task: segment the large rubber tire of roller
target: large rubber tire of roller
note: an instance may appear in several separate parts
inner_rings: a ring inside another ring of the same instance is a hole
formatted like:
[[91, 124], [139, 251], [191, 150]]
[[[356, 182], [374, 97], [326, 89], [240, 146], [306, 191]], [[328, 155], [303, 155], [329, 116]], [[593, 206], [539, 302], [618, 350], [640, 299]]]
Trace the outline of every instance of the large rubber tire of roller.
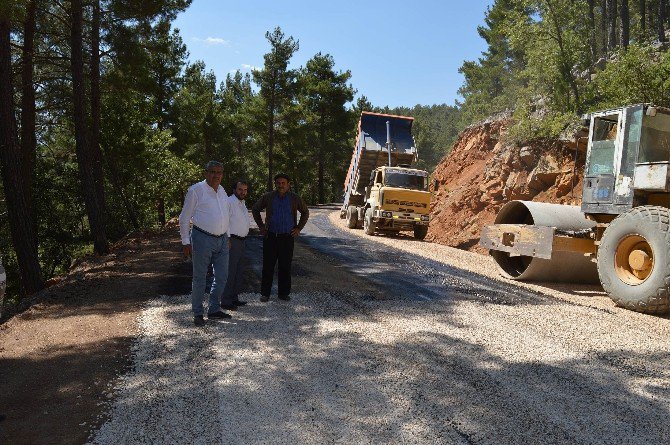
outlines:
[[373, 220], [373, 212], [372, 208], [367, 208], [365, 213], [364, 224], [364, 232], [368, 235], [374, 235], [376, 229], [376, 225], [374, 221]]
[[656, 206], [640, 206], [620, 215], [613, 220], [604, 232], [598, 251], [598, 274], [603, 287], [617, 306], [644, 313], [653, 314], [667, 313], [670, 309], [670, 209]]
[[358, 220], [357, 209], [355, 206], [349, 206], [347, 209], [347, 227], [351, 229], [355, 229], [356, 228], [358, 224]]
[[428, 230], [428, 226], [426, 225], [415, 225], [413, 229], [414, 237], [416, 239], [420, 240], [424, 240], [427, 234]]

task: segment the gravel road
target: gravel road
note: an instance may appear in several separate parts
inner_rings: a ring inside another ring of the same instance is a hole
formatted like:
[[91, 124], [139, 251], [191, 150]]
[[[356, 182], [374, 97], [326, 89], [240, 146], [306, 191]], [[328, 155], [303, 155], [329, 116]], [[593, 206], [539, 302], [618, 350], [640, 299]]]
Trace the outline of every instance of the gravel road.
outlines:
[[[371, 237], [346, 229], [333, 210], [314, 210], [296, 254], [296, 290], [290, 302], [258, 303], [258, 293], [242, 296], [253, 302], [236, 313], [231, 321], [211, 323], [199, 329], [192, 326], [187, 296], [161, 297], [151, 302], [140, 317], [141, 334], [133, 346], [134, 366], [118, 383], [108, 421], [90, 438], [95, 444], [150, 443], [287, 443], [604, 444], [670, 444], [670, 320], [616, 309], [598, 287], [519, 284], [498, 279], [488, 257], [406, 238]], [[335, 277], [337, 284], [322, 284], [317, 278], [320, 274]], [[251, 255], [258, 254], [258, 240], [250, 246]]]

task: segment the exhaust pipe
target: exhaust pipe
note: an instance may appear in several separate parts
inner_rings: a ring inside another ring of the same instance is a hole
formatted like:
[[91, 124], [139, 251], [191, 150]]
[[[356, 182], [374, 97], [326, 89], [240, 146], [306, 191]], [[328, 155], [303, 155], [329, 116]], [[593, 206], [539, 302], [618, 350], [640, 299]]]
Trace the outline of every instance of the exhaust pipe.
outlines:
[[386, 147], [387, 145], [388, 155], [388, 166], [392, 168], [391, 153], [391, 148], [390, 127], [390, 121], [386, 121], [387, 136]]

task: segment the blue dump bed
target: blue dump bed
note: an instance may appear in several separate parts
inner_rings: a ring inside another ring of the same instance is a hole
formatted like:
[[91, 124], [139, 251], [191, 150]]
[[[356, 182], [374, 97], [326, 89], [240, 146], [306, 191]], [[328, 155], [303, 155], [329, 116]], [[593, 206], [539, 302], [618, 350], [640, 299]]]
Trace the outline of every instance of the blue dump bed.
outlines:
[[364, 195], [366, 187], [369, 183], [372, 171], [378, 167], [389, 164], [388, 150], [386, 146], [387, 138], [387, 121], [390, 125], [391, 155], [391, 166], [402, 164], [410, 165], [416, 160], [417, 152], [411, 131], [414, 118], [410, 117], [389, 115], [367, 112], [362, 112], [358, 127], [358, 133], [348, 173], [344, 183], [344, 207], [346, 208], [352, 196]]

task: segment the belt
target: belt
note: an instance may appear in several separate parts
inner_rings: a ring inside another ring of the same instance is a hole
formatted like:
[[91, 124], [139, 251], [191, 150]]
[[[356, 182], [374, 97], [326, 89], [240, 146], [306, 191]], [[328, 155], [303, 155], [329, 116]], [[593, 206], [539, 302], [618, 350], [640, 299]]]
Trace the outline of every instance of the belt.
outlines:
[[239, 240], [244, 241], [246, 238], [246, 236], [243, 237], [235, 234], [230, 234], [230, 237]]
[[194, 225], [193, 224], [193, 229], [202, 233], [216, 238], [220, 238], [226, 235], [226, 233], [219, 235], [215, 235], [208, 232]]
[[269, 232], [268, 230], [268, 234], [277, 237], [286, 237], [291, 236], [291, 233], [281, 233]]

